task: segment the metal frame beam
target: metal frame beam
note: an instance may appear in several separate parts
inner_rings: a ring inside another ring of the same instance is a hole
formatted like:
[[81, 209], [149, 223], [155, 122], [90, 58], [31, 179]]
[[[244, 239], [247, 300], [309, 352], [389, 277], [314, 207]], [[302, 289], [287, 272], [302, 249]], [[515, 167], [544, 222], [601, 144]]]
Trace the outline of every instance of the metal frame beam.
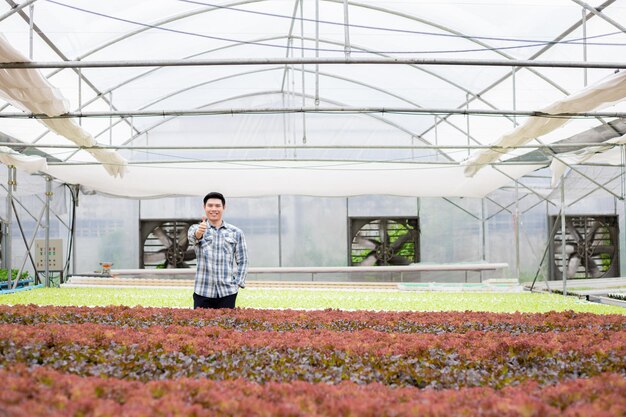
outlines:
[[[526, 189], [540, 198], [553, 205], [556, 207], [556, 204], [549, 200], [547, 197], [543, 196], [531, 188], [522, 183], [518, 183], [520, 185]], [[497, 165], [491, 164], [489, 165], [492, 166], [492, 167], [503, 175], [509, 178], [513, 181], [517, 181], [517, 180], [498, 168]]]
[[[21, 8], [18, 12], [24, 21], [29, 24], [31, 31], [36, 32], [43, 41], [50, 47], [53, 52], [66, 62], [70, 61], [65, 55], [52, 41], [35, 23], [31, 21], [31, 17], [25, 13]], [[79, 68], [74, 67], [73, 69], [79, 79], [90, 87], [97, 95], [101, 95], [101, 93], [89, 79], [83, 75]], [[20, 7], [12, 0], [5, 0], [12, 8]], [[112, 102], [109, 102], [105, 96], [100, 97], [104, 102], [109, 104], [113, 108], [115, 108]], [[0, 111], [9, 105], [1, 106]]]
[[39, 218], [36, 218], [36, 225], [29, 243], [27, 242], [25, 234], [18, 216], [16, 210], [14, 203], [15, 199], [11, 200], [16, 220], [25, 246], [26, 252], [23, 259], [15, 281], [12, 287], [14, 289], [16, 288], [20, 277], [24, 269], [27, 259], [31, 261], [37, 280], [39, 279], [36, 264], [31, 254], [31, 250], [36, 238], [38, 230], [39, 230], [43, 216], [47, 210], [46, 205], [43, 206], [40, 213]]
[[[284, 67], [275, 67], [269, 68], [242, 72], [201, 82], [172, 92], [168, 94], [139, 107], [139, 111], [143, 110], [158, 103], [182, 93], [217, 82], [237, 77], [269, 71], [282, 70]], [[421, 106], [409, 99], [393, 93], [392, 92], [382, 88], [345, 77], [338, 76], [328, 73], [317, 73], [327, 77], [341, 80], [366, 87], [398, 99], [419, 108]], [[94, 136], [96, 138], [107, 132], [111, 128], [108, 128], [103, 130]], [[462, 130], [450, 122], [452, 127], [462, 131]], [[313, 71], [305, 70], [306, 73], [314, 73]], [[113, 127], [117, 125], [120, 121], [113, 124]]]
[[[38, 216], [33, 215], [29, 209], [12, 193], [17, 185], [16, 172], [14, 167], [8, 167], [9, 171], [8, 182], [7, 186], [0, 184], [0, 188], [4, 189], [7, 193], [6, 199], [8, 214], [7, 218], [3, 219], [3, 223], [7, 225], [3, 232], [4, 236], [3, 251], [3, 268], [8, 268], [12, 269], [12, 237], [11, 229], [12, 219], [15, 218], [19, 228], [26, 252], [21, 263], [16, 280], [12, 282], [12, 278], [9, 275], [8, 288], [16, 289], [20, 276], [24, 269], [27, 260], [30, 259], [38, 282], [40, 278], [37, 273], [45, 271], [38, 271], [34, 260], [32, 256], [31, 251], [40, 227], [45, 227], [45, 249], [48, 253], [49, 243], [50, 214], [54, 215], [63, 226], [70, 230], [70, 228], [64, 220], [51, 208], [52, 188], [52, 177], [46, 175], [46, 183], [45, 200], [35, 193], [34, 195], [42, 204], [40, 212]], [[28, 242], [20, 220], [15, 202], [35, 221], [36, 225], [29, 242]], [[46, 286], [49, 286], [49, 270], [46, 268], [44, 280]], [[42, 221], [44, 216], [46, 216], [45, 225], [42, 226]]]
[[287, 57], [285, 58], [231, 58], [195, 59], [184, 60], [178, 59], [146, 60], [79, 61], [42, 61], [20, 62], [0, 62], [0, 69], [13, 69], [82, 68], [118, 68], [141, 67], [176, 67], [199, 66], [242, 66], [265, 65], [298, 65], [305, 64], [328, 65], [411, 65], [434, 66], [474, 66], [534, 68], [555, 68], [620, 69], [626, 69], [626, 63], [622, 61], [609, 62], [603, 61], [589, 62], [554, 60], [539, 61], [535, 60], [470, 59], [422, 58], [386, 58], [364, 57], [359, 58], [297, 57]]
[[11, 9], [7, 12], [0, 16], [0, 22], [20, 11], [24, 8], [31, 5], [33, 3], [38, 0], [27, 0], [22, 3], [18, 5], [19, 4], [13, 4]]
[[607, 188], [594, 179], [582, 172], [571, 164], [569, 164], [562, 159], [555, 155], [553, 157], [562, 163], [582, 177], [586, 179], [597, 186], [597, 190], [601, 189], [617, 198], [617, 199], [621, 199], [622, 197]]
[[[239, 163], [278, 162], [309, 162], [332, 163], [340, 163], [350, 165], [360, 165], [374, 163], [383, 163], [393, 165], [398, 165], [411, 164], [415, 166], [407, 169], [420, 169], [420, 165], [426, 167], [430, 165], [435, 166], [450, 166], [457, 167], [460, 165], [455, 161], [423, 161], [415, 162], [403, 160], [373, 159], [362, 159], [360, 160], [340, 158], [333, 159], [315, 158], [286, 159], [282, 157], [269, 158], [247, 158], [243, 159], [239, 158], [229, 159], [201, 158], [149, 160], [128, 161], [128, 165], [180, 164], [199, 163], [209, 162], [214, 163]], [[75, 162], [49, 162], [48, 166], [78, 166], [101, 165], [101, 163], [96, 161], [77, 161]], [[535, 164], [518, 162], [516, 163], [504, 162], [489, 164], [494, 167], [499, 165], [504, 166], [514, 166], [516, 165], [531, 166]], [[537, 169], [542, 168], [543, 164], [538, 164]], [[503, 173], [504, 176], [510, 177]]]
[[[572, 118], [576, 117], [591, 118], [601, 117], [618, 118], [626, 118], [626, 112], [615, 111], [611, 112], [569, 112], [553, 114], [535, 110], [503, 110], [442, 108], [388, 107], [351, 107], [347, 106], [339, 107], [277, 107], [255, 108], [242, 108], [202, 109], [210, 104], [190, 110], [188, 109], [170, 110], [91, 111], [87, 112], [77, 111], [55, 116], [23, 112], [8, 112], [0, 113], [0, 119], [47, 119], [121, 117], [154, 117], [177, 116], [229, 115], [240, 114], [314, 113], [370, 113], [444, 115], [451, 115], [520, 116], [550, 118]], [[251, 97], [266, 94], [267, 91], [227, 98], [218, 102], [224, 102], [239, 99], [246, 96]], [[423, 137], [414, 132], [412, 136]], [[326, 102], [333, 103], [328, 98]], [[291, 93], [300, 96], [300, 93]], [[283, 93], [279, 91], [275, 93]]]
[[603, 9], [597, 9], [591, 6], [585, 2], [578, 0], [570, 0], [589, 11], [594, 15], [610, 24], [624, 33], [626, 33], [626, 28], [622, 25], [612, 19], [601, 11]]
[[[126, 34], [104, 44], [82, 55], [81, 58], [88, 56], [113, 44], [133, 36], [146, 30], [154, 28], [159, 28], [165, 24], [202, 13], [232, 7], [241, 4], [249, 4], [260, 0], [248, 0], [241, 2], [235, 2], [229, 5], [216, 7], [211, 5], [210, 7], [167, 18], [156, 23]], [[444, 31], [466, 37], [470, 41], [480, 45], [489, 46], [481, 41], [453, 30], [452, 29], [418, 17], [395, 11], [379, 7], [368, 5], [364, 5], [355, 2], [351, 4], [355, 7], [361, 7], [398, 16], [404, 18], [420, 22], [437, 28]], [[294, 5], [294, 12], [291, 18], [292, 22], [289, 37], [291, 39], [293, 24], [296, 19], [295, 14], [298, 7], [298, 0]], [[533, 71], [537, 75], [551, 84], [556, 86], [553, 82], [542, 75]], [[613, 2], [612, 0], [602, 5], [598, 10], [600, 10]], [[501, 55], [507, 57], [509, 56], [501, 51], [495, 51]], [[481, 96], [472, 93], [472, 100]], [[538, 53], [540, 53], [547, 48], [552, 47], [549, 45]], [[320, 40], [316, 35], [316, 44]], [[346, 6], [345, 0], [339, 0], [344, 2], [344, 6]], [[45, 134], [38, 138], [35, 142], [45, 135]], [[12, 0], [7, 0], [7, 2], [12, 2]], [[320, 23], [317, 19], [315, 23]], [[316, 64], [316, 69], [320, 66]], [[442, 120], [447, 120], [447, 118], [442, 118]]]
[[[606, 186], [609, 184], [622, 176], [622, 172], [602, 184], [601, 188], [596, 188], [590, 191], [582, 196], [571, 202], [570, 203], [569, 205], [573, 205], [577, 203], [592, 194], [600, 190], [600, 189], [604, 189], [606, 192]], [[623, 198], [618, 198], [618, 200], [623, 200]], [[610, 193], [614, 195], [616, 194], [612, 193]]]
[[[285, 94], [281, 91], [275, 90], [271, 90], [267, 91], [264, 91], [232, 97], [203, 105], [196, 109], [201, 109], [225, 102], [233, 100], [261, 95], [276, 94]], [[180, 115], [175, 114], [165, 115], [161, 114], [159, 117], [163, 117], [162, 120], [146, 129], [141, 133], [129, 139], [122, 144], [124, 145], [130, 143], [142, 135], [159, 126], [174, 119]], [[374, 114], [367, 114], [368, 117], [371, 117], [396, 128], [412, 137], [417, 137], [415, 133], [381, 116], [378, 116]], [[323, 101], [336, 106], [341, 106], [344, 104], [332, 100], [324, 99]], [[448, 155], [442, 154], [447, 160], [453, 160]], [[314, 96], [307, 95], [307, 98], [314, 99]], [[232, 112], [228, 111], [223, 114], [233, 114]], [[419, 139], [429, 145], [431, 144], [422, 139]], [[194, 110], [202, 113], [205, 110]], [[293, 93], [298, 97], [299, 93]]]
[[[235, 150], [274, 149], [389, 149], [414, 150], [423, 149], [431, 150], [442, 149], [456, 150], [463, 149], [484, 149], [501, 150], [505, 148], [495, 145], [468, 145], [464, 144], [456, 145], [438, 145], [434, 144], [414, 145], [239, 145], [235, 146], [221, 145], [191, 146], [177, 146], [165, 145], [143, 146], [113, 145], [102, 144], [95, 147], [99, 149], [126, 150], [148, 150], [152, 149], [165, 150]], [[507, 146], [506, 149], [535, 149], [573, 148], [578, 149], [582, 146], [597, 146], [599, 143], [569, 143], [571, 144], [547, 145], [519, 145]], [[39, 144], [36, 148], [47, 149], [86, 149], [76, 144]], [[26, 147], [30, 147], [31, 144], [11, 142], [0, 142], [0, 146], [4, 146], [21, 150]], [[619, 144], [615, 144], [610, 147], [624, 146]], [[587, 165], [597, 165], [595, 164], [584, 164]]]

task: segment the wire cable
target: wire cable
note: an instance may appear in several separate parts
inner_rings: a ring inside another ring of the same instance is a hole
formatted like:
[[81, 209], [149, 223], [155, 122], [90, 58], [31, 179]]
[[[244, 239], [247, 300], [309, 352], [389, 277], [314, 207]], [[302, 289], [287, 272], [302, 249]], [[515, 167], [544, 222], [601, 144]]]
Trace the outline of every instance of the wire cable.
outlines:
[[[358, 24], [322, 20], [318, 20], [307, 18], [300, 18], [296, 16], [291, 16], [243, 9], [231, 6], [226, 6], [209, 3], [196, 0], [176, 0], [180, 2], [194, 4], [238, 12], [267, 16], [312, 23], [317, 23], [331, 25], [342, 27], [365, 29], [399, 33], [423, 35], [442, 37], [459, 38], [471, 40], [483, 40], [513, 42], [533, 43], [538, 44], [552, 44], [576, 42], [622, 34], [621, 31], [612, 32], [591, 36], [584, 38], [577, 38], [567, 41], [563, 41], [555, 42], [551, 40], [532, 39], [497, 37], [466, 35], [462, 35], [424, 31], [419, 31]], [[619, 44], [609, 44], [622, 46], [626, 44], [621, 43]]]
[[[286, 50], [332, 52], [343, 53], [344, 49], [320, 48], [312, 48], [300, 46], [290, 46], [273, 44], [254, 41], [247, 41], [231, 38], [207, 35], [194, 32], [162, 27], [133, 20], [114, 16], [70, 5], [54, 0], [45, 0], [46, 1], [64, 7], [90, 14], [110, 19], [157, 30], [214, 40], [228, 42], [243, 45], [254, 45], [281, 49]], [[584, 41], [589, 38], [581, 38], [583, 42], [578, 39], [571, 41], [542, 41], [514, 46], [461, 49], [439, 50], [397, 51], [378, 51], [375, 53], [400, 54], [427, 54], [460, 53], [509, 50], [542, 47], [549, 45], [576, 45], [617, 46], [624, 47], [626, 44], [622, 43], [597, 43]], [[505, 41], [508, 38], [494, 38], [475, 36], [437, 33], [431, 32], [404, 31], [399, 29], [383, 28], [370, 27], [373, 29], [410, 33], [433, 36], [443, 36], [469, 40], [488, 39]], [[605, 36], [611, 36], [622, 32], [616, 32], [594, 36], [596, 37]], [[356, 50], [355, 53], [364, 54], [370, 54], [375, 52]], [[329, 24], [346, 25], [342, 23], [326, 22]], [[360, 27], [359, 25], [348, 24], [348, 27]], [[527, 40], [517, 40], [520, 42], [531, 42]], [[366, 26], [361, 26], [364, 28], [369, 28]]]

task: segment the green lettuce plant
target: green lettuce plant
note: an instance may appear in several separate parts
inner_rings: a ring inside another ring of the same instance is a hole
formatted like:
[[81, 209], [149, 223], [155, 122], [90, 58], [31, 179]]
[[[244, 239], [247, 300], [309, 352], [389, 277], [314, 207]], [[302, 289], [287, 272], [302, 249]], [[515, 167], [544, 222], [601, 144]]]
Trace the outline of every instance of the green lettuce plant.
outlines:
[[[6, 282], [7, 280], [7, 269], [0, 269], [0, 282]], [[20, 279], [27, 279], [29, 278], [29, 274], [27, 271], [23, 271], [20, 275]], [[12, 269], [12, 275], [11, 279], [14, 280], [16, 279], [19, 271], [16, 269]]]

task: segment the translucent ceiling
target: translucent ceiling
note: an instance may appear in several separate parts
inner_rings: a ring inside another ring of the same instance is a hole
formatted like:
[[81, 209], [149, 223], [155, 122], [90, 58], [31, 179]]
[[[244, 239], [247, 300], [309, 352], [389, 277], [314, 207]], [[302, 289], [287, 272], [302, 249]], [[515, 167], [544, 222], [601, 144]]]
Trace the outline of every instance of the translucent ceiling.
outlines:
[[[518, 60], [577, 64], [623, 62], [626, 55], [626, 1], [389, 1], [298, 0], [250, 1], [193, 1], [173, 0], [131, 1], [44, 0], [15, 2], [7, 0], [0, 9], [0, 31], [10, 45], [35, 63], [98, 62], [102, 67], [40, 65], [38, 70], [69, 101], [69, 112], [84, 116], [72, 119], [98, 142], [127, 161], [128, 167], [123, 177], [109, 175], [93, 151], [87, 152], [66, 137], [50, 131], [41, 121], [17, 116], [25, 110], [6, 103], [0, 113], [1, 143], [19, 152], [48, 158], [46, 173], [64, 181], [109, 194], [136, 197], [203, 193], [216, 188], [232, 196], [291, 194], [326, 195], [385, 194], [423, 196], [483, 196], [525, 174], [549, 164], [549, 157], [523, 158], [537, 150], [532, 148], [513, 149], [472, 177], [467, 177], [461, 162], [526, 121], [523, 111], [540, 110], [614, 74], [616, 68], [547, 67], [486, 65], [487, 61]], [[611, 128], [603, 141], [624, 135], [623, 124], [606, 125], [616, 117], [576, 117], [564, 126], [528, 143], [534, 145], [565, 141], [602, 126]], [[454, 60], [454, 65], [408, 64], [408, 59]], [[626, 108], [619, 99], [609, 110], [620, 115]], [[485, 65], [460, 65], [466, 60], [481, 60]], [[363, 63], [372, 58], [389, 58], [385, 63]], [[586, 135], [586, 141], [598, 142], [598, 137]], [[180, 65], [194, 60], [197, 65]]]

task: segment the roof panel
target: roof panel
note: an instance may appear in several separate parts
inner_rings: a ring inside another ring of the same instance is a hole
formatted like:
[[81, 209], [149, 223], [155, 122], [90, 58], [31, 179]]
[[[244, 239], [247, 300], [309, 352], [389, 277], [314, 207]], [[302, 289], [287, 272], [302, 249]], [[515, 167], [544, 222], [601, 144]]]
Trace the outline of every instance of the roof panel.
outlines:
[[[71, 110], [135, 113], [148, 109], [158, 111], [222, 110], [228, 114], [215, 115], [101, 116], [83, 118], [80, 125], [101, 144], [124, 145], [221, 147], [194, 151], [179, 149], [129, 150], [121, 151], [130, 161], [187, 159], [242, 161], [269, 160], [372, 161], [427, 163], [437, 158], [441, 161], [461, 161], [469, 152], [465, 149], [428, 150], [404, 146], [433, 144], [459, 146], [495, 141], [514, 127], [511, 115], [450, 115], [457, 109], [538, 110], [612, 73], [613, 69], [522, 68], [514, 74], [509, 66], [362, 64], [281, 65], [273, 61], [282, 58], [374, 57], [452, 59], [530, 59], [578, 62], [616, 60], [626, 44], [624, 2], [612, 2], [597, 16], [587, 10], [583, 28], [583, 7], [570, 0], [511, 0], [504, 3], [495, 0], [387, 1], [349, 1], [348, 16], [344, 16], [344, 0], [301, 2], [284, 0], [192, 1], [165, 0], [88, 2], [77, 0], [40, 0], [34, 4], [35, 29], [33, 55], [34, 61], [59, 61], [63, 59], [110, 62], [112, 67], [40, 71], [69, 99]], [[40, 144], [70, 144], [70, 140], [48, 133], [38, 120], [4, 120], [0, 132], [27, 143], [38, 139]], [[0, 30], [23, 55], [30, 54], [28, 8], [0, 22]], [[125, 60], [187, 60], [191, 59], [229, 59], [232, 65], [113, 67]], [[603, 122], [594, 118], [576, 120], [541, 139], [554, 142]], [[51, 156], [95, 162], [91, 154], [58, 148], [48, 150]], [[393, 108], [428, 109], [427, 114], [388, 111]], [[267, 61], [266, 65], [238, 65], [250, 57]], [[314, 112], [316, 106], [344, 110], [340, 112]], [[272, 110], [266, 114], [238, 114], [259, 109]], [[356, 115], [354, 108], [379, 109]], [[315, 177], [315, 168], [298, 166]], [[5, 107], [2, 113], [17, 112], [13, 107]], [[163, 166], [173, 176], [177, 170]], [[600, 0], [589, 4], [605, 7]]]

